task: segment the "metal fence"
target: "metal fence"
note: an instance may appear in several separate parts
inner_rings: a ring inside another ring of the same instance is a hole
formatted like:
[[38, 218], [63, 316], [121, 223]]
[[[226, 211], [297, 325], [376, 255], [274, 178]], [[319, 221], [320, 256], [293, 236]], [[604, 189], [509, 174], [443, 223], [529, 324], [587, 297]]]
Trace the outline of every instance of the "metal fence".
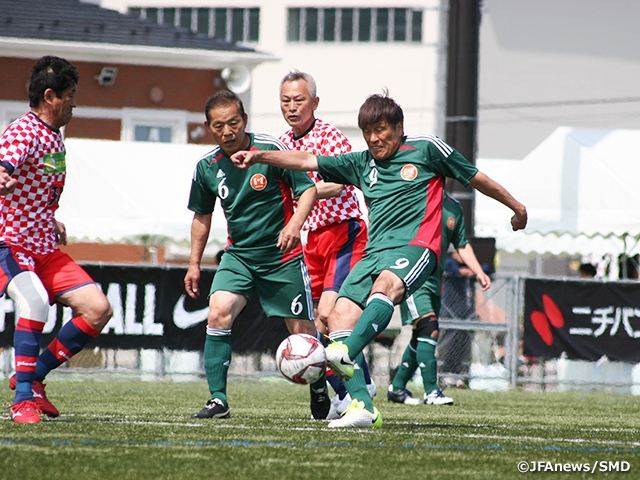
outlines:
[[[563, 357], [555, 359], [527, 359], [522, 354], [524, 295], [526, 275], [494, 274], [491, 288], [483, 293], [473, 279], [446, 276], [444, 282], [437, 354], [439, 380], [442, 387], [457, 387], [492, 390], [506, 390], [515, 388], [542, 391], [575, 389], [640, 394], [640, 365], [603, 360], [596, 362], [569, 360]], [[53, 374], [114, 373], [152, 378], [161, 377], [179, 380], [202, 378], [204, 374], [202, 352], [163, 348], [122, 348], [116, 347], [86, 349]], [[372, 343], [365, 352], [369, 360], [372, 374], [379, 384], [384, 385], [389, 382], [411, 337], [411, 327], [402, 327], [397, 313], [387, 330], [386, 339]], [[229, 373], [234, 375], [277, 374], [273, 351], [234, 351]], [[13, 348], [0, 348], [0, 377], [7, 377], [13, 373]], [[421, 387], [419, 372], [413, 380]], [[562, 281], [571, 282], [577, 279], [566, 278]]]

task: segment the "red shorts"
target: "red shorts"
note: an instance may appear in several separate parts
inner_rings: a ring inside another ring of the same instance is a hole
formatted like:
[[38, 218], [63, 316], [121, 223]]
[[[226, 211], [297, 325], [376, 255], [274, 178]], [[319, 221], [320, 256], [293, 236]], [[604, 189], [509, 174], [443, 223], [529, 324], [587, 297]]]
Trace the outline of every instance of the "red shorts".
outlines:
[[304, 249], [304, 258], [308, 268], [311, 279], [312, 296], [314, 302], [319, 301], [322, 292], [326, 290], [338, 292], [346, 277], [353, 267], [362, 257], [368, 239], [366, 223], [360, 219], [350, 219], [344, 222], [328, 225], [317, 230], [309, 232], [306, 245]]
[[[42, 282], [48, 293], [50, 303], [54, 303], [60, 295], [85, 285], [95, 283], [91, 277], [67, 254], [59, 250], [44, 254], [35, 254], [17, 246], [7, 246], [11, 251], [13, 259], [20, 271], [30, 270], [36, 273]], [[3, 283], [3, 289], [18, 272], [14, 269], [9, 270], [3, 266], [0, 275], [4, 274]]]

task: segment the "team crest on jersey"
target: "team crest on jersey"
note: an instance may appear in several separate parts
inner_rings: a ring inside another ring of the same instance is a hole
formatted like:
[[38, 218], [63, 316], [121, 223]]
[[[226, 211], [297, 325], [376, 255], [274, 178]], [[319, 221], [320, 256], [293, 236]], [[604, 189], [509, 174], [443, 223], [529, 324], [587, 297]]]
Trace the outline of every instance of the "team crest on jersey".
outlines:
[[267, 181], [266, 177], [262, 174], [256, 174], [251, 177], [250, 182], [251, 187], [256, 191], [260, 191], [267, 187]]
[[453, 217], [449, 217], [447, 220], [446, 224], [448, 229], [450, 230], [454, 230], [455, 226], [455, 220]]
[[417, 169], [414, 165], [408, 164], [401, 169], [401, 173], [400, 174], [402, 179], [409, 181], [414, 180], [417, 176], [418, 172]]
[[66, 160], [65, 151], [55, 152], [57, 153], [46, 154], [43, 156], [44, 172], [45, 174], [49, 174], [60, 173], [66, 172]]

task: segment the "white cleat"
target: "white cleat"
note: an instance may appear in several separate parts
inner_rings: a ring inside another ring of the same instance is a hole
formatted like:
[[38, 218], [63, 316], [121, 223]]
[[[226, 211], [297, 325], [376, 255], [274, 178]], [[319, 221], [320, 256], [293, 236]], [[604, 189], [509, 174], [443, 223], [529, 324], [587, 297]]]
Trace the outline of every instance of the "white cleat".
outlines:
[[342, 342], [339, 341], [330, 343], [325, 349], [327, 362], [329, 366], [340, 380], [348, 380], [354, 376], [354, 365], [349, 356], [348, 347]]
[[453, 405], [454, 401], [453, 399], [444, 395], [439, 388], [433, 390], [428, 394], [424, 394], [424, 403], [428, 405]]
[[327, 420], [331, 420], [339, 418], [349, 406], [353, 401], [348, 393], [341, 401], [337, 395], [331, 399], [331, 407], [328, 415], [327, 416]]
[[377, 428], [382, 426], [382, 418], [378, 410], [374, 406], [374, 412], [372, 413], [367, 410], [364, 405], [364, 402], [354, 399], [347, 409], [342, 414], [341, 418], [332, 420], [328, 425], [329, 428]]

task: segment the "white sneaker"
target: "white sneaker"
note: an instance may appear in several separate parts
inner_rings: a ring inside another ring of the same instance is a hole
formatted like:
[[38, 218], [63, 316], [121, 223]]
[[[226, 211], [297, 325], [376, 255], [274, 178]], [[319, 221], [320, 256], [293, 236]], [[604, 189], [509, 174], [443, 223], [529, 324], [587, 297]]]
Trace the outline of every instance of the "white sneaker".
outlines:
[[430, 405], [453, 405], [454, 401], [453, 399], [444, 395], [439, 388], [433, 390], [428, 394], [424, 394], [424, 403]]
[[331, 399], [331, 407], [329, 413], [326, 418], [327, 420], [331, 420], [339, 418], [349, 406], [353, 402], [349, 394], [347, 394], [341, 401], [337, 395]]
[[361, 428], [377, 428], [382, 426], [382, 418], [378, 410], [374, 406], [374, 413], [369, 412], [364, 406], [364, 402], [354, 399], [348, 408], [346, 409], [341, 418], [332, 420], [328, 425], [329, 428], [350, 428], [354, 427]]

